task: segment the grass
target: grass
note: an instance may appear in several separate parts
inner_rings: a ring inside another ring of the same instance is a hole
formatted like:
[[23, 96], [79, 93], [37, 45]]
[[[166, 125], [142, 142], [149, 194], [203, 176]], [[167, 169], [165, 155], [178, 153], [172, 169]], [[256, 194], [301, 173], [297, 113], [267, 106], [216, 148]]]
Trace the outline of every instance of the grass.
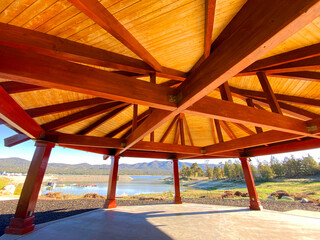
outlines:
[[0, 180], [0, 191], [4, 186], [12, 184], [12, 182], [9, 178], [5, 177], [2, 177], [1, 175]]

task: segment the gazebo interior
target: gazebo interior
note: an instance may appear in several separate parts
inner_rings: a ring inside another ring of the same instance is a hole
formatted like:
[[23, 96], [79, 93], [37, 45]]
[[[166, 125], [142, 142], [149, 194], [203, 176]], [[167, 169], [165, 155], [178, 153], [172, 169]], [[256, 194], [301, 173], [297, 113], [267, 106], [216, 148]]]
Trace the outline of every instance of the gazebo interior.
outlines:
[[111, 156], [112, 162], [106, 208], [116, 207], [115, 195], [118, 165], [120, 157], [140, 157], [173, 160], [175, 187], [175, 203], [181, 203], [179, 184], [178, 160], [186, 159], [240, 158], [250, 197], [250, 209], [261, 209], [248, 161], [251, 157], [320, 147], [320, 0], [274, 1], [254, 0], [101, 0], [4, 0], [0, 2], [0, 123], [14, 129], [18, 134], [5, 139], [5, 145], [11, 147], [31, 139], [36, 142], [36, 148], [15, 215], [5, 232], [20, 235], [33, 230], [34, 209], [51, 150], [55, 145]]

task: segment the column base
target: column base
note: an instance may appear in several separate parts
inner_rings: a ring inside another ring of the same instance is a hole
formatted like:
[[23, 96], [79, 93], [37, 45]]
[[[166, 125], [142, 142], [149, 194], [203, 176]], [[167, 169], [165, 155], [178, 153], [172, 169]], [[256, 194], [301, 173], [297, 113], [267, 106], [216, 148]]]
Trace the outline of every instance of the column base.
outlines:
[[5, 233], [8, 234], [22, 235], [32, 231], [34, 230], [35, 226], [33, 223], [34, 221], [34, 216], [30, 216], [32, 217], [22, 218], [11, 218], [9, 226], [5, 229]]
[[115, 199], [109, 200], [111, 199], [107, 199], [104, 205], [104, 208], [111, 209], [112, 208], [116, 208], [117, 207], [116, 200]]
[[182, 204], [182, 202], [181, 197], [175, 197], [174, 202], [176, 204]]
[[253, 210], [263, 210], [263, 206], [261, 205], [260, 201], [250, 201], [250, 209]]

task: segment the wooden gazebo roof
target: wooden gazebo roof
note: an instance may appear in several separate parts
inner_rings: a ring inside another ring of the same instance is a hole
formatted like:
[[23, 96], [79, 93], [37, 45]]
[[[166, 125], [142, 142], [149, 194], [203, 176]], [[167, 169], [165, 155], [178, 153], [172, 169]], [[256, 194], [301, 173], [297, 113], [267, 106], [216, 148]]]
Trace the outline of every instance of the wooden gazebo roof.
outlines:
[[155, 0], [5, 0], [0, 2], [0, 122], [16, 130], [17, 134], [5, 140], [6, 146], [12, 146], [30, 139], [54, 142], [61, 146], [110, 155], [159, 158], [214, 158], [264, 155], [320, 147], [320, 67], [320, 0], [275, 1], [255, 0], [167, 0], [163, 1]]

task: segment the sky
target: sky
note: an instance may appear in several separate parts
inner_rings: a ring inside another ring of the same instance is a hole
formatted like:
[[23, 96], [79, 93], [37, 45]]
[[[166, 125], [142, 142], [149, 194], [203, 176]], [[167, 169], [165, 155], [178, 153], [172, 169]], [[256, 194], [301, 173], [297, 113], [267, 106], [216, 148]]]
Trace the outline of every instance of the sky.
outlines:
[[[93, 153], [59, 147], [60, 146], [56, 146], [52, 151], [49, 161], [51, 163], [59, 163], [76, 164], [80, 163], [99, 164], [110, 164], [110, 159], [106, 160], [108, 161], [103, 160], [102, 155]], [[34, 142], [30, 140], [28, 141], [12, 147], [4, 147], [4, 139], [13, 135], [17, 133], [3, 125], [0, 125], [0, 158], [17, 157], [22, 158], [27, 160], [31, 160], [35, 149]], [[273, 155], [280, 160], [283, 160], [287, 156], [293, 155], [297, 158], [310, 154], [318, 162], [320, 162], [320, 148], [305, 151], [293, 152], [290, 153]], [[120, 163], [135, 164], [133, 163], [149, 162], [161, 159], [134, 158], [123, 157], [120, 159]], [[267, 155], [255, 158], [251, 158], [254, 164], [258, 161], [270, 160], [271, 156]], [[210, 163], [217, 163], [224, 162], [229, 159], [212, 159], [207, 162]], [[207, 160], [183, 160], [180, 162], [189, 162], [206, 163]]]

